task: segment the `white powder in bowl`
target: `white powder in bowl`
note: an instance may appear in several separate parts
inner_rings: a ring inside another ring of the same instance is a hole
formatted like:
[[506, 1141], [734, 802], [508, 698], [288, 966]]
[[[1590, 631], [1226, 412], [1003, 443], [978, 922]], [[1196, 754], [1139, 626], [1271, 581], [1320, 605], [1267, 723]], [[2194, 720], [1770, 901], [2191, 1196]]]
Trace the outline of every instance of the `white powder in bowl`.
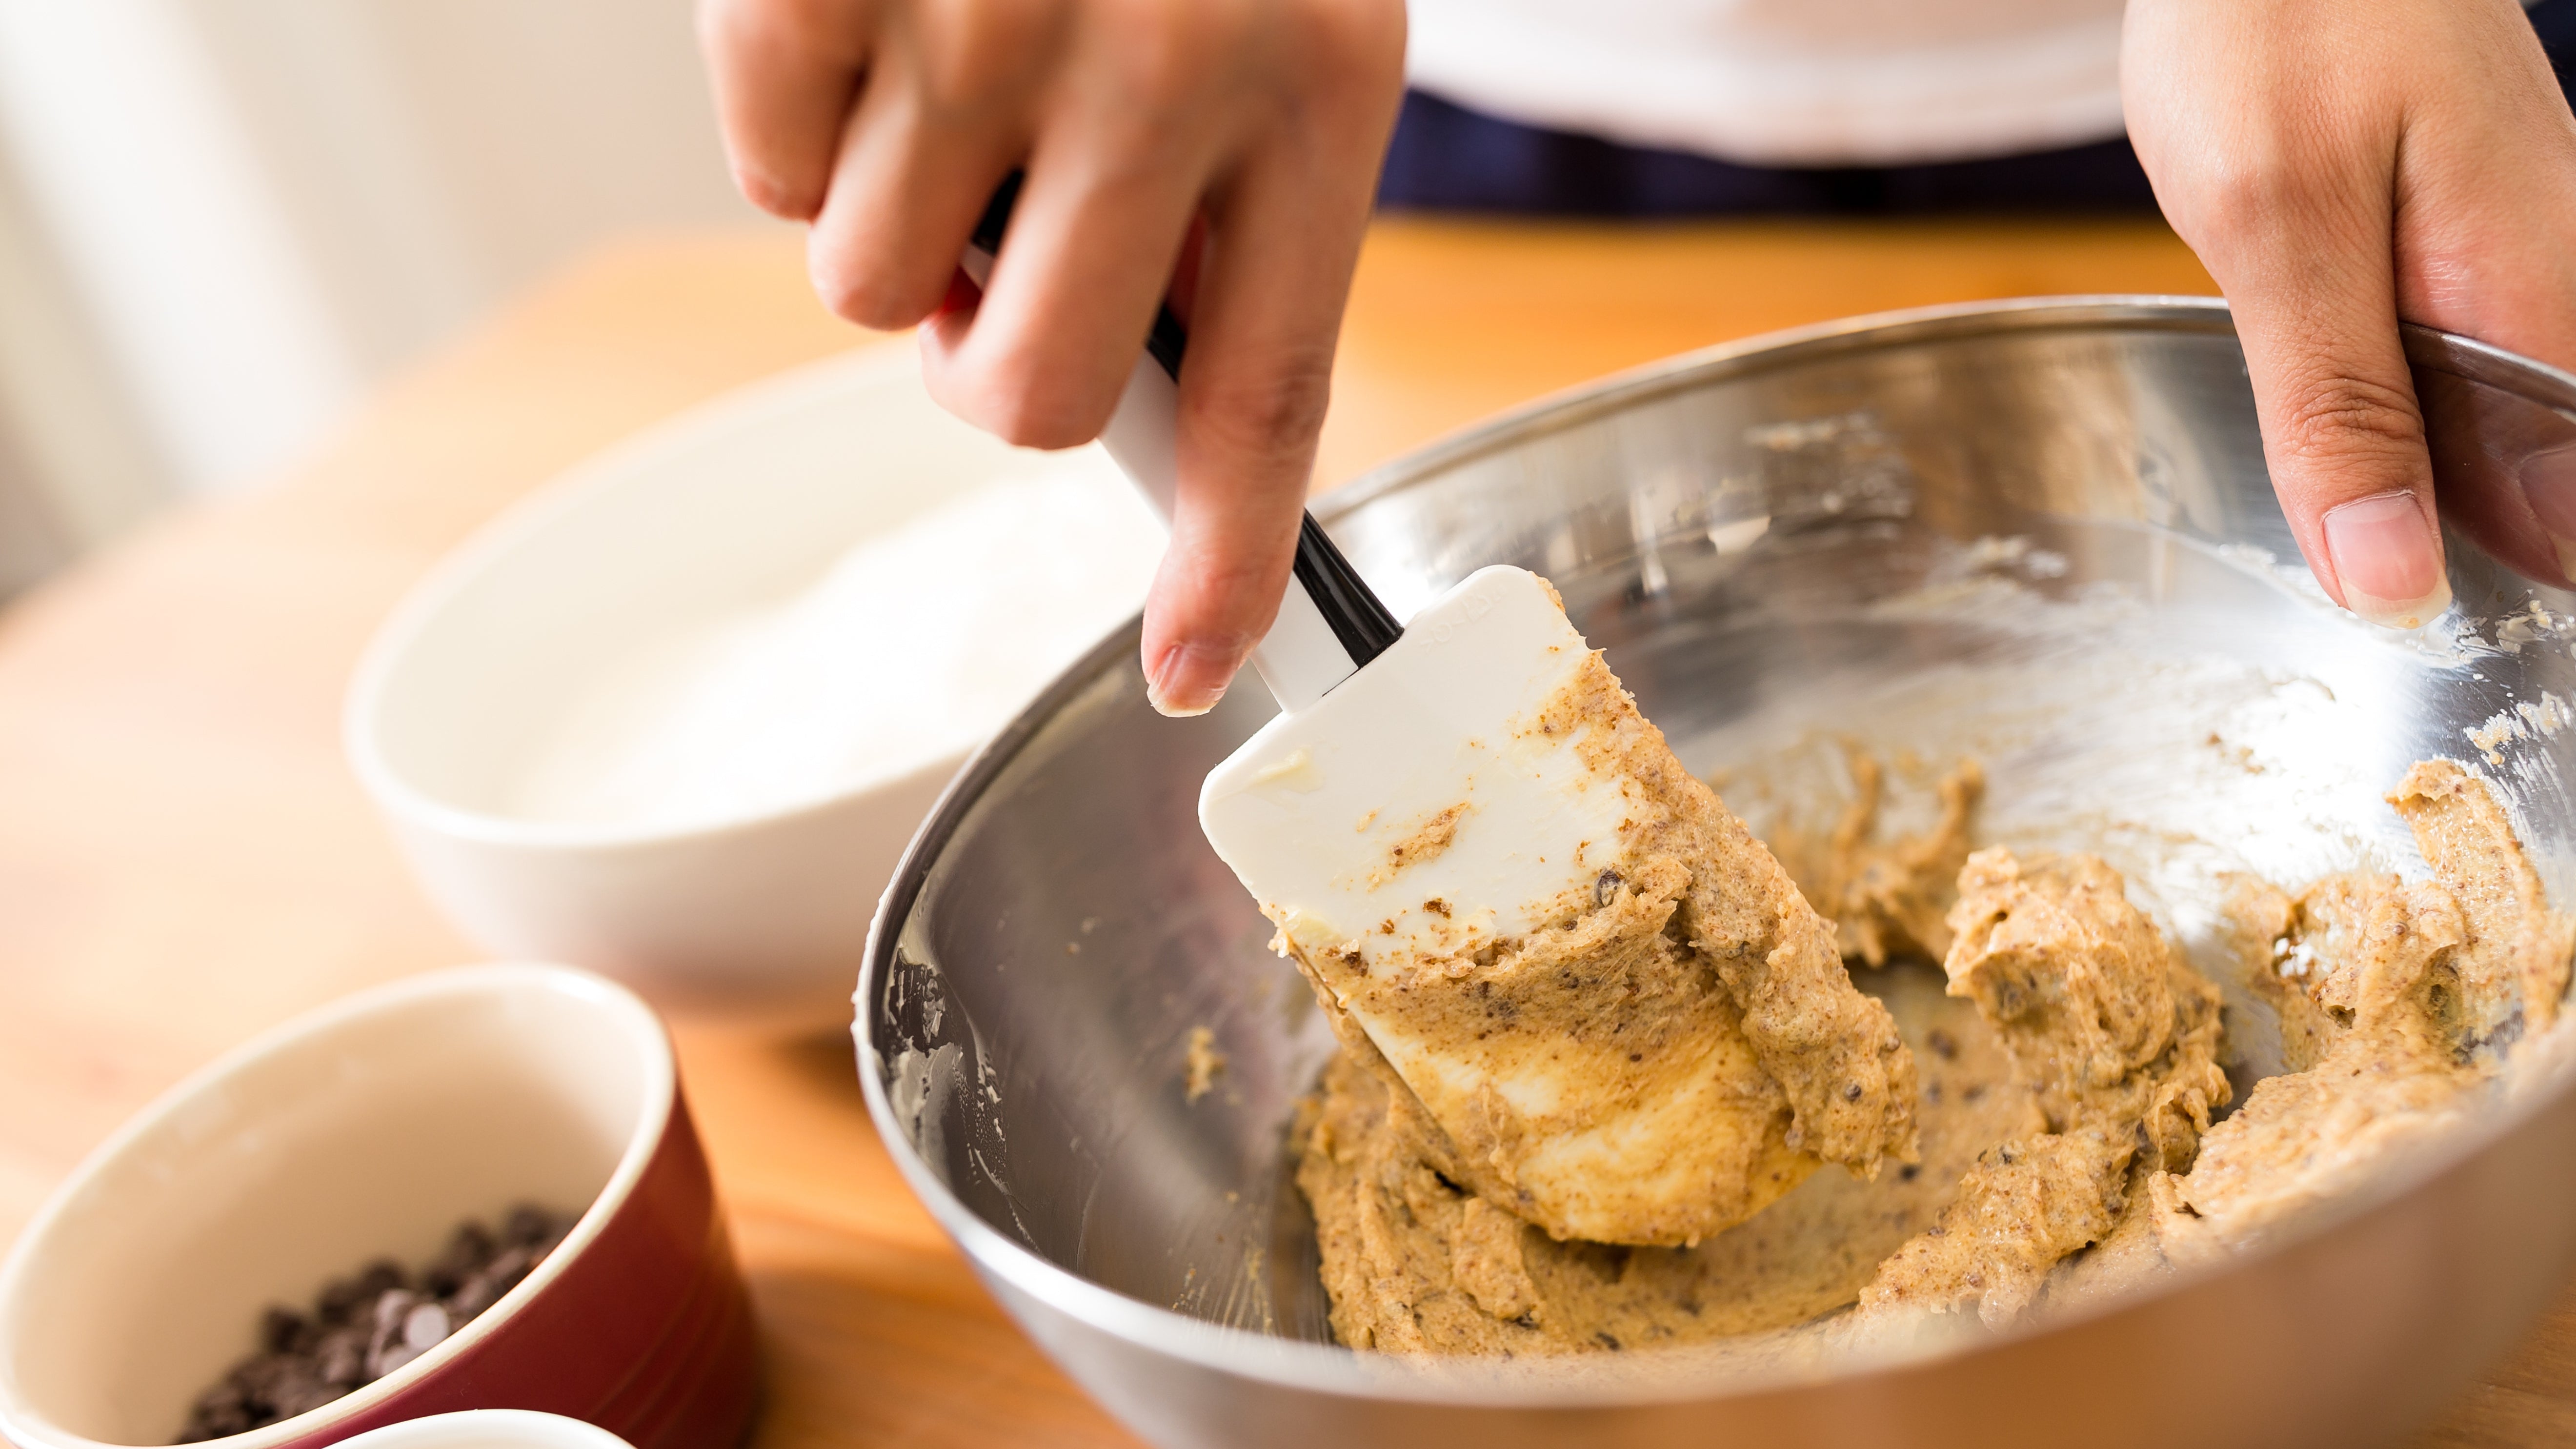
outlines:
[[718, 619], [605, 662], [536, 750], [510, 801], [513, 814], [532, 821], [623, 828], [679, 828], [766, 813], [900, 776], [972, 748], [1004, 724], [1043, 686], [1142, 603], [1164, 545], [1164, 529], [1124, 481], [1090, 467], [1067, 467], [987, 485], [850, 549], [814, 584], [787, 602]]

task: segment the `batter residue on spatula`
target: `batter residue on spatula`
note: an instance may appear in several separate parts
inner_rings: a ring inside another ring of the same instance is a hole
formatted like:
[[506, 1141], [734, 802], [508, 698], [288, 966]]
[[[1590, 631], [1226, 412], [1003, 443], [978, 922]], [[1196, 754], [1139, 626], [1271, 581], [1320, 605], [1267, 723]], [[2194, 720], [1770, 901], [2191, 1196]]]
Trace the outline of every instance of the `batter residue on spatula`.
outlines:
[[[1852, 986], [1833, 934], [1767, 849], [1686, 770], [1594, 652], [1532, 717], [1515, 721], [1513, 749], [1570, 754], [1596, 790], [1616, 791], [1624, 807], [1616, 839], [1589, 843], [1589, 882], [1565, 894], [1531, 931], [1498, 941], [1462, 934], [1452, 952], [1435, 932], [1406, 954], [1369, 960], [1362, 943], [1308, 942], [1289, 920], [1277, 942], [1311, 977], [1353, 1056], [1400, 1099], [1413, 1141], [1438, 1175], [1475, 1195], [1474, 1231], [1504, 1233], [1526, 1221], [1554, 1238], [1641, 1245], [1689, 1245], [1751, 1217], [1829, 1161], [1867, 1177], [1917, 1156], [1915, 1064], [1886, 1009]], [[1406, 861], [1391, 860], [1385, 890], [1401, 888]]]

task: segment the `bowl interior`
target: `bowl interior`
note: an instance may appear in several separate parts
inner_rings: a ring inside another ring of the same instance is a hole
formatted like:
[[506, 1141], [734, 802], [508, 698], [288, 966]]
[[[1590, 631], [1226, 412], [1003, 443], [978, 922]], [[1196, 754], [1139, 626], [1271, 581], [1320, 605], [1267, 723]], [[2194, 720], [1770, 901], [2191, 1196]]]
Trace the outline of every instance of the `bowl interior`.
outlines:
[[[432, 1257], [463, 1218], [492, 1222], [521, 1201], [575, 1213], [591, 1207], [627, 1157], [649, 1147], [670, 1107], [673, 1074], [661, 1028], [639, 1001], [592, 978], [548, 968], [482, 968], [423, 977], [337, 1005], [250, 1046], [177, 1089], [89, 1162], [18, 1247], [0, 1295], [0, 1401], [73, 1435], [115, 1445], [170, 1443], [197, 1394], [255, 1348], [259, 1312], [272, 1302], [307, 1311], [321, 1286], [385, 1255], [414, 1266]], [[370, 1397], [434, 1370], [472, 1328], [360, 1394]], [[495, 1320], [532, 1291], [533, 1279], [485, 1315]]]
[[796, 595], [857, 541], [882, 533], [975, 487], [1044, 470], [1108, 470], [1096, 452], [1058, 457], [1010, 447], [944, 413], [924, 395], [909, 346], [835, 358], [718, 400], [606, 453], [495, 526], [425, 586], [383, 637], [353, 699], [352, 744], [373, 779], [434, 810], [508, 819], [527, 765], [601, 676], [655, 643]]
[[[1730, 801], [1787, 813], [1835, 804], [1837, 732], [1887, 756], [1976, 754], [1993, 783], [1976, 832], [1990, 843], [2098, 850], [2129, 874], [2133, 893], [2227, 991], [2239, 1089], [2279, 1067], [2278, 1025], [2218, 945], [2215, 906], [2234, 870], [2294, 888], [2323, 871], [2368, 865], [2420, 872], [2411, 840], [2380, 798], [2415, 758], [2461, 758], [2498, 787], [2557, 900], [2576, 900], [2576, 822], [2564, 803], [2576, 737], [2559, 722], [2576, 679], [2569, 594], [2513, 575], [2464, 534], [2449, 539], [2459, 613], [2412, 639], [2390, 637], [2339, 614], [2307, 580], [2267, 481], [2240, 351], [2216, 304], [2103, 303], [1948, 314], [1685, 361], [1540, 408], [1393, 467], [1319, 511], [1400, 618], [1479, 565], [1512, 561], [1541, 572], [1693, 770], [1733, 773]], [[1161, 1310], [1266, 1334], [1328, 1342], [1311, 1225], [1282, 1151], [1292, 1116], [1332, 1046], [1302, 981], [1264, 948], [1271, 930], [1195, 828], [1198, 781], [1272, 712], [1248, 681], [1206, 718], [1163, 721], [1144, 702], [1130, 635], [1106, 642], [964, 776], [887, 898], [857, 1026], [900, 1154], [916, 1157], [937, 1212], [996, 1230], [967, 1247], [1009, 1276], [1029, 1254]], [[1211, 1093], [1184, 1092], [1187, 1040], [1200, 1026], [1227, 1059]], [[2492, 383], [2453, 377], [2495, 411], [2535, 415], [2563, 437], [2563, 415]]]

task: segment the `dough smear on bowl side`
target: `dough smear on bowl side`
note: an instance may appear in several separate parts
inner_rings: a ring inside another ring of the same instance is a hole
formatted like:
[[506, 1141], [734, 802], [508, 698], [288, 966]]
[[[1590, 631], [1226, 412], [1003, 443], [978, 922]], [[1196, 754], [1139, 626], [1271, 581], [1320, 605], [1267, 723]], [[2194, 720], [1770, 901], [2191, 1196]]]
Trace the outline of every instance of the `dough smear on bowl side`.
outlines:
[[2260, 1081], [2239, 1111], [2212, 1130], [2189, 1172], [2161, 1174], [2154, 1183], [2158, 1245], [2169, 1263], [2193, 1263], [2259, 1243], [2286, 1220], [2352, 1186], [2393, 1151], [2443, 1135], [2484, 1105], [2518, 1045], [2555, 1025], [2576, 947], [2576, 922], [2549, 909], [2537, 874], [2489, 787], [2449, 760], [2415, 765], [2388, 800], [2409, 823], [2432, 878], [2409, 883], [2391, 875], [2357, 873], [2326, 877], [2293, 897], [2255, 886], [2238, 905], [2253, 940], [2272, 944], [2251, 980], [2280, 1010], [2289, 1072]]
[[[1878, 968], [1894, 957], [1918, 956], [1937, 963], [1947, 956], [1952, 939], [1945, 915], [1957, 893], [1956, 882], [1972, 850], [1968, 822], [1986, 787], [1983, 768], [1975, 759], [1961, 758], [1933, 784], [1938, 816], [1924, 832], [1880, 840], [1883, 808], [1888, 794], [1888, 769], [1856, 743], [1844, 738], [1840, 747], [1853, 790], [1828, 831], [1813, 834], [1784, 819], [1777, 824], [1766, 841], [1820, 914], [1835, 924], [1837, 940], [1845, 959]], [[1908, 768], [1909, 756], [1899, 756], [1899, 769]]]
[[[1774, 857], [1674, 755], [1594, 651], [1507, 741], [1506, 753], [1571, 761], [1588, 789], [1617, 791], [1617, 837], [1585, 844], [1586, 876], [1523, 933], [1497, 940], [1476, 928], [1473, 903], [1423, 898], [1419, 920], [1459, 918], [1454, 931], [1410, 926], [1412, 946], [1328, 939], [1284, 912], [1275, 946], [1307, 973], [1352, 1054], [1403, 1099], [1402, 1122], [1427, 1162], [1485, 1206], [1558, 1239], [1687, 1247], [1753, 1216], [1829, 1161], [1867, 1177], [1917, 1156], [1915, 1064], [1886, 1008], [1853, 987], [1829, 924], [1808, 903]], [[1400, 832], [1373, 887], [1407, 903], [1405, 875], [1480, 823], [1466, 807], [1438, 813]]]

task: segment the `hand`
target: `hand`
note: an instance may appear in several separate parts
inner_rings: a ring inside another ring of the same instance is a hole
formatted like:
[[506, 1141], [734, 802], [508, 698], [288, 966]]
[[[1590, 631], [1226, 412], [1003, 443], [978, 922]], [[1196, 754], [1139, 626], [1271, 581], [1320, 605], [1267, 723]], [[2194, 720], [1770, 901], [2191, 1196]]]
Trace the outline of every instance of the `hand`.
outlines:
[[[817, 290], [840, 317], [880, 330], [921, 324], [926, 383], [943, 406], [1016, 444], [1060, 449], [1093, 439], [1111, 413], [1177, 265], [1189, 262], [1191, 344], [1179, 391], [1179, 491], [1169, 547], [1146, 609], [1143, 650], [1150, 697], [1168, 714], [1210, 708], [1271, 622], [1288, 579], [1340, 318], [1402, 85], [1402, 0], [702, 0], [700, 28], [736, 181], [758, 206], [810, 224], [809, 265]], [[958, 256], [996, 183], [1023, 163], [1029, 172], [1003, 256], [980, 297], [955, 269]]]
[[[2399, 342], [2399, 318], [2465, 334], [2562, 367], [2576, 366], [2576, 123], [2516, 0], [2130, 0], [2122, 63], [2127, 125], [2165, 213], [2229, 296], [2246, 353], [2272, 477], [2303, 552], [2327, 593], [2378, 624], [2413, 628], [2449, 605], [2423, 424]], [[2514, 521], [2541, 534], [2535, 557], [2576, 569], [2576, 453], [2553, 453], [2524, 465]]]

